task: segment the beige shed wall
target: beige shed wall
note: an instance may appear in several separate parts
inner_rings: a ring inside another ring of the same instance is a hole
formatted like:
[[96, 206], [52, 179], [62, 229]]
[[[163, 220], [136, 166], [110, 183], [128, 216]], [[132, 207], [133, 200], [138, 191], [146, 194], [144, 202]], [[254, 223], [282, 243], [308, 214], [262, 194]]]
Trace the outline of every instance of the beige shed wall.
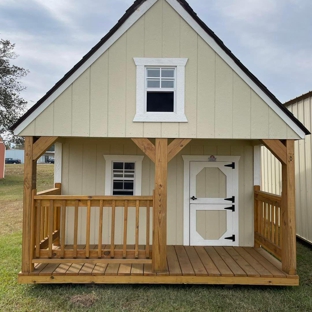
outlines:
[[[272, 109], [253, 91], [171, 7], [166, 1], [160, 0], [141, 18], [65, 91], [27, 127], [19, 135], [102, 137], [144, 137], [197, 138], [235, 138], [239, 139], [276, 138], [282, 139], [298, 137]], [[133, 57], [168, 58], [189, 58], [186, 68], [185, 109], [188, 123], [132, 123], [136, 110], [136, 68]]]
[[[312, 209], [311, 205], [312, 201], [312, 149], [312, 139], [311, 135], [307, 135], [304, 140], [295, 141], [295, 162], [296, 196], [296, 219], [297, 235], [312, 243]], [[273, 155], [264, 147], [262, 147], [262, 188], [264, 191], [281, 194], [281, 165]], [[292, 104], [287, 107], [309, 130], [311, 130], [312, 120], [312, 98], [310, 97]]]
[[[183, 192], [184, 166], [182, 155], [227, 155], [240, 156], [239, 167], [239, 215], [240, 245], [245, 246], [253, 246], [253, 147], [251, 141], [225, 140], [194, 140], [179, 154], [169, 163], [168, 172], [168, 244], [183, 244]], [[130, 139], [76, 139], [66, 139], [63, 144], [62, 193], [66, 195], [104, 195], [105, 185], [105, 161], [103, 155], [144, 155]], [[142, 195], [151, 195], [154, 188], [154, 164], [145, 156], [143, 160], [142, 177]], [[95, 243], [97, 239], [98, 223], [98, 213], [92, 213], [92, 227], [91, 243]], [[73, 209], [69, 214], [67, 220], [67, 243], [71, 243], [73, 230]], [[104, 243], [110, 236], [110, 215], [106, 214], [104, 218], [103, 228], [107, 231], [103, 234]], [[80, 229], [85, 228], [85, 218], [83, 213], [80, 213]], [[84, 242], [84, 231], [82, 230], [79, 237], [80, 243]], [[134, 223], [129, 228], [130, 233], [134, 233]], [[116, 237], [116, 243], [121, 242], [121, 234]], [[145, 219], [145, 212], [141, 210], [141, 219]], [[141, 232], [142, 242], [145, 233]], [[120, 214], [120, 220], [122, 220], [122, 214]]]

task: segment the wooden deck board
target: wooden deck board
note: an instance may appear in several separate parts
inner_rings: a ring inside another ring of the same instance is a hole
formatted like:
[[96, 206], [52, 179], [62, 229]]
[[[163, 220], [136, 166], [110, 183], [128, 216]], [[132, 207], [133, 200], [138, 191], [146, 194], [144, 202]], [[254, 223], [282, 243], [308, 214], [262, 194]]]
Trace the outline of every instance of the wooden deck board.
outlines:
[[224, 247], [224, 248], [228, 253], [241, 268], [245, 271], [248, 276], [260, 276], [260, 274], [246, 261], [243, 257], [239, 255], [235, 249], [236, 248], [230, 247]]
[[207, 276], [207, 272], [196, 251], [194, 247], [190, 246], [186, 246], [185, 249], [187, 253], [193, 268], [195, 275], [200, 275]]
[[271, 272], [274, 277], [286, 277], [286, 273], [284, 273], [273, 265], [273, 264], [259, 254], [255, 249], [251, 248], [250, 247], [247, 251], [259, 262], [270, 272]]
[[229, 277], [234, 275], [227, 265], [216, 251], [213, 247], [204, 247], [204, 248], [220, 272], [222, 276], [224, 276]]
[[152, 272], [152, 265], [139, 263], [98, 263], [94, 262], [90, 263], [63, 263], [36, 264], [34, 272], [27, 274], [20, 273], [18, 279], [20, 283], [91, 283], [114, 284], [134, 283], [151, 284], [208, 284], [255, 285], [268, 285], [295, 286], [299, 285], [299, 279], [297, 275], [288, 275], [280, 270], [280, 262], [262, 249], [247, 247], [200, 247], [168, 246], [167, 251], [167, 261], [168, 267], [166, 272], [156, 273]]
[[236, 250], [251, 266], [258, 272], [260, 276], [267, 277], [269, 277], [274, 276], [266, 269], [255, 259], [245, 250], [242, 248], [237, 248]]
[[209, 276], [220, 276], [221, 274], [220, 272], [215, 265], [212, 260], [203, 247], [196, 246], [195, 249], [201, 260], [206, 269], [207, 272]]
[[181, 267], [182, 275], [195, 275], [193, 268], [187, 254], [185, 249], [184, 246], [175, 246], [175, 250], [177, 255], [180, 266]]
[[176, 253], [175, 248], [172, 246], [167, 246], [167, 256], [168, 264], [169, 274], [175, 276], [173, 275], [178, 276], [182, 274], [180, 266]]

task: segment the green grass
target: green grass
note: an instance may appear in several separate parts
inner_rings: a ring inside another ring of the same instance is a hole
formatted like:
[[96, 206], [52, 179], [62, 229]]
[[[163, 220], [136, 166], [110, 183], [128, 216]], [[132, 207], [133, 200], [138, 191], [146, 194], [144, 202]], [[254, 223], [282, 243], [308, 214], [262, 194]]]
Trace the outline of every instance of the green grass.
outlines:
[[[300, 287], [256, 287], [236, 286], [232, 288], [220, 286], [204, 286], [180, 285], [176, 286], [152, 285], [143, 286], [135, 285], [17, 285], [17, 275], [20, 269], [21, 241], [21, 196], [16, 189], [22, 190], [22, 174], [17, 167], [8, 168], [6, 181], [0, 181], [0, 216], [1, 220], [0, 235], [0, 311], [94, 311], [218, 311], [257, 311], [261, 312], [282, 311], [312, 311], [312, 247], [299, 242], [297, 243], [298, 253], [298, 272], [300, 276]], [[50, 188], [53, 184], [53, 166], [49, 165], [48, 167], [38, 166], [38, 189]]]

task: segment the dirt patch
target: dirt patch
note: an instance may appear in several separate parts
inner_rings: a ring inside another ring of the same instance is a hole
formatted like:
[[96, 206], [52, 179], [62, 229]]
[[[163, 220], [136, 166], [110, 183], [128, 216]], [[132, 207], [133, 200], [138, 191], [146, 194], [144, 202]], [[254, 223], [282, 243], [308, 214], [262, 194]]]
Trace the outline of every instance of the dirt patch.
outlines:
[[90, 294], [88, 294], [76, 295], [71, 297], [70, 301], [74, 306], [79, 307], [90, 308], [98, 299], [94, 293]]
[[0, 201], [0, 225], [1, 223], [0, 231], [0, 235], [2, 235], [11, 234], [21, 230], [22, 228], [22, 201]]

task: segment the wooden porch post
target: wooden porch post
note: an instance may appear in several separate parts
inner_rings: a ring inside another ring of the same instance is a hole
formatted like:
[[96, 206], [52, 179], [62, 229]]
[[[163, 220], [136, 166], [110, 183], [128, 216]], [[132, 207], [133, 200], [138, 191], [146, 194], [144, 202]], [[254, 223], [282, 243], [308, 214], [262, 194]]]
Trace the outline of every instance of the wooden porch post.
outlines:
[[28, 273], [33, 271], [34, 266], [31, 261], [32, 259], [31, 232], [31, 222], [33, 205], [32, 200], [32, 193], [35, 188], [36, 190], [36, 160], [33, 160], [33, 151], [34, 137], [25, 137], [24, 172], [24, 183], [23, 206], [23, 225], [22, 248], [22, 273]]
[[295, 207], [295, 176], [294, 153], [294, 140], [286, 140], [286, 164], [282, 163], [282, 213], [281, 220], [282, 242], [282, 269], [287, 273], [292, 275], [296, 275], [296, 230]]
[[155, 145], [156, 149], [155, 170], [155, 186], [154, 209], [154, 216], [153, 220], [154, 224], [153, 233], [153, 258], [152, 267], [154, 272], [161, 272], [167, 269], [166, 259], [167, 237], [167, 169], [168, 163], [167, 159], [168, 155], [167, 151], [168, 147], [168, 139], [156, 139]]

